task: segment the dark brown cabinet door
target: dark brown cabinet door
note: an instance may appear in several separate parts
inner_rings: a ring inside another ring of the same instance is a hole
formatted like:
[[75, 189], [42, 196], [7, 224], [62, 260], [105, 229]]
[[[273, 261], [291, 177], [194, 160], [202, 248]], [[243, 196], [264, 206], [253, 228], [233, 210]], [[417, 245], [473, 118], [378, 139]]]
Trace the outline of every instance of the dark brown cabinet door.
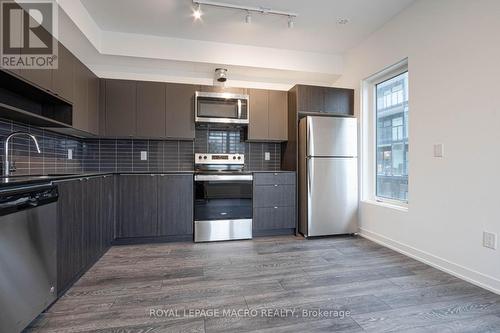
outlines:
[[76, 59], [62, 44], [63, 43], [58, 43], [58, 68], [52, 71], [52, 91], [56, 94], [70, 102], [73, 102], [74, 90], [74, 67]]
[[269, 94], [268, 90], [256, 89], [249, 89], [249, 117], [248, 140], [267, 140], [269, 135], [268, 119], [269, 107]]
[[101, 242], [101, 221], [99, 217], [100, 201], [100, 183], [103, 179], [101, 177], [97, 178], [82, 179], [82, 190], [83, 196], [82, 200], [83, 208], [82, 214], [83, 220], [83, 267], [87, 267], [98, 259], [103, 250]]
[[78, 275], [81, 269], [83, 261], [82, 240], [83, 232], [82, 225], [82, 183], [78, 180], [72, 180], [63, 182], [57, 184], [59, 193], [58, 206], [57, 229], [57, 281], [59, 293], [63, 292], [73, 281]]
[[115, 221], [114, 197], [115, 189], [115, 176], [111, 175], [107, 176], [103, 176], [100, 185], [99, 194], [100, 192], [100, 200], [99, 215], [101, 227], [101, 243], [105, 250], [110, 246], [115, 237], [114, 233], [115, 231], [114, 225]]
[[136, 82], [127, 80], [106, 80], [106, 84], [105, 88], [106, 92], [105, 103], [105, 110], [106, 116], [105, 124], [106, 126], [105, 135], [109, 137], [127, 137], [136, 135]]
[[354, 115], [354, 90], [350, 89], [332, 88], [325, 88], [325, 94], [324, 98], [325, 108], [324, 112], [329, 113], [341, 115]]
[[154, 82], [138, 81], [137, 84], [137, 112], [136, 117], [137, 127], [137, 131], [136, 135], [140, 137], [155, 138], [164, 138], [166, 134], [166, 120], [165, 116], [166, 112], [165, 103], [165, 83]]
[[287, 131], [288, 133], [288, 112], [287, 91], [277, 91], [269, 90], [269, 114], [268, 119], [269, 133], [268, 137], [270, 140], [281, 141], [286, 141], [288, 138]]
[[193, 85], [168, 83], [166, 85], [166, 136], [170, 138], [187, 139], [194, 139], [195, 135], [194, 112], [194, 97], [195, 93], [199, 88], [199, 86]]
[[99, 134], [99, 80], [97, 76], [88, 69], [87, 68], [88, 78], [88, 87], [87, 102], [88, 124], [88, 132], [97, 135]]
[[84, 131], [88, 131], [89, 126], [88, 103], [88, 87], [89, 75], [87, 69], [80, 61], [76, 60], [74, 67], [74, 84], [73, 117], [73, 122], [72, 127]]
[[169, 236], [192, 235], [193, 231], [193, 175], [163, 175], [159, 177], [158, 191], [158, 236]]
[[152, 237], [157, 234], [158, 206], [157, 202], [158, 196], [157, 176], [145, 175], [120, 175], [118, 178], [118, 204], [117, 208], [118, 216], [118, 228], [117, 233], [119, 238], [148, 237]]

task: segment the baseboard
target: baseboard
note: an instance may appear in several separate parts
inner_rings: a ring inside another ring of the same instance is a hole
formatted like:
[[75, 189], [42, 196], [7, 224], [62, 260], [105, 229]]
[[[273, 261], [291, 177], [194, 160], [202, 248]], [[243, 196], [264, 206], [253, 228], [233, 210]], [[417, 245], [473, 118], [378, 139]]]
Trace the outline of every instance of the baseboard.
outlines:
[[497, 294], [500, 294], [500, 280], [451, 262], [447, 260], [404, 244], [374, 232], [361, 228], [359, 234], [362, 237], [386, 247], [438, 269], [466, 281]]

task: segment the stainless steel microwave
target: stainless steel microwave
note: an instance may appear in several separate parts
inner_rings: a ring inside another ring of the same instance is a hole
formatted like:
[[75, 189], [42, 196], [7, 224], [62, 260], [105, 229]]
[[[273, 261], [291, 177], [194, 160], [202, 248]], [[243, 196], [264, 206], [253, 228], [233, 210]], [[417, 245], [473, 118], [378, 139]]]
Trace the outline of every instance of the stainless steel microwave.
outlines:
[[221, 93], [207, 92], [197, 92], [195, 94], [195, 122], [200, 123], [213, 123], [236, 124], [249, 124], [249, 96], [244, 94]]

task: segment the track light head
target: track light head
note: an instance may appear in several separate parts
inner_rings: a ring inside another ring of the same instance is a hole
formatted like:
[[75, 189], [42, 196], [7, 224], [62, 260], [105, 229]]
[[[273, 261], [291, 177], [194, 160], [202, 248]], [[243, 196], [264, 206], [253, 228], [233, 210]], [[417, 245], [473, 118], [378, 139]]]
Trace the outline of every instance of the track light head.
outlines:
[[291, 29], [294, 27], [294, 20], [292, 16], [289, 16], [288, 19], [288, 28]]
[[194, 11], [193, 9], [193, 14], [192, 14], [195, 20], [197, 20], [201, 19], [202, 14], [201, 7], [201, 6], [198, 2], [195, 6]]
[[250, 11], [247, 11], [247, 13], [245, 19], [245, 23], [247, 24], [251, 24], [252, 20], [252, 17]]

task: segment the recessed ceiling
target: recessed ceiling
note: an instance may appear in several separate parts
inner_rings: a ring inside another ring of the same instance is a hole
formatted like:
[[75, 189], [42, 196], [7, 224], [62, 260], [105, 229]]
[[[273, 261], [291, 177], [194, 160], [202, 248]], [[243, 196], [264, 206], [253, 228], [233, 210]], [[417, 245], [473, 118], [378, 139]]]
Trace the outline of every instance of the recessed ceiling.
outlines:
[[[415, 0], [249, 0], [220, 0], [229, 3], [247, 6], [264, 7], [297, 13], [294, 29], [288, 29], [286, 17], [268, 15], [252, 14], [252, 24], [245, 24], [245, 12], [237, 10], [202, 6], [203, 15], [201, 21], [194, 22], [192, 16], [192, 0], [80, 0], [99, 28], [105, 31], [118, 32], [236, 44], [311, 52], [335, 54], [342, 53], [357, 44]], [[349, 24], [339, 25], [337, 22], [339, 18], [349, 18]]]

